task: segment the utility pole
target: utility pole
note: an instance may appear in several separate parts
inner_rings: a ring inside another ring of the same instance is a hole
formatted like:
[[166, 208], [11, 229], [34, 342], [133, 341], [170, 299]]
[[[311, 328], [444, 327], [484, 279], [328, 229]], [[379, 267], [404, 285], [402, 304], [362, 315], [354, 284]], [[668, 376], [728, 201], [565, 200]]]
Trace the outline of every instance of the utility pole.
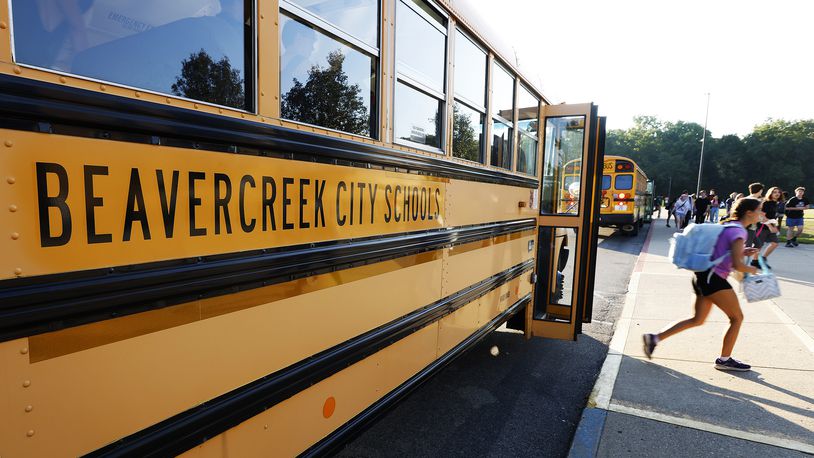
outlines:
[[707, 93], [707, 102], [705, 119], [704, 128], [701, 141], [701, 149], [699, 167], [697, 184], [696, 193], [695, 192], [696, 198], [699, 196], [702, 171], [703, 161], [703, 157], [705, 142], [705, 136], [707, 128], [708, 114], [709, 109], [710, 93]]

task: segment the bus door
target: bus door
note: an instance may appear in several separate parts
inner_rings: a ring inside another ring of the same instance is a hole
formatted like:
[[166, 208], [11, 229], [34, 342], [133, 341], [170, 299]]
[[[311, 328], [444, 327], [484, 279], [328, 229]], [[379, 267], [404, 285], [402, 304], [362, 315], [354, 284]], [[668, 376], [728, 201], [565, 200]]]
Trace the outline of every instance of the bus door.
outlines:
[[645, 223], [651, 223], [654, 209], [655, 192], [653, 180], [647, 180], [646, 190], [645, 195], [644, 218], [643, 219]]
[[589, 322], [592, 302], [601, 193], [605, 119], [597, 117], [597, 107], [592, 104], [544, 106], [544, 136], [539, 199], [536, 278], [534, 289], [534, 305], [527, 310], [527, 335], [572, 340], [581, 332], [583, 322]]

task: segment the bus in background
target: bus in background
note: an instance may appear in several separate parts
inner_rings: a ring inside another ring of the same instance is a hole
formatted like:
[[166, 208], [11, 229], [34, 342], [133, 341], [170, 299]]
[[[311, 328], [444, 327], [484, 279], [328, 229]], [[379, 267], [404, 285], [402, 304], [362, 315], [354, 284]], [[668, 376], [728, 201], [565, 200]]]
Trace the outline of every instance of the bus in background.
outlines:
[[600, 227], [617, 227], [626, 235], [635, 236], [646, 221], [646, 216], [652, 212], [652, 197], [648, 208], [648, 178], [639, 166], [630, 158], [619, 156], [604, 156], [601, 196]]
[[[30, 0], [0, 1], [0, 200], [4, 213], [0, 226], [0, 456], [305, 456], [328, 454], [502, 324], [531, 336], [574, 340], [591, 316], [605, 123], [594, 104], [554, 105], [514, 65], [512, 48], [497, 48], [464, 1], [402, 0], [192, 0], [177, 2], [106, 0], [75, 2], [71, 15]], [[556, 50], [568, 39], [562, 36], [550, 44]]]

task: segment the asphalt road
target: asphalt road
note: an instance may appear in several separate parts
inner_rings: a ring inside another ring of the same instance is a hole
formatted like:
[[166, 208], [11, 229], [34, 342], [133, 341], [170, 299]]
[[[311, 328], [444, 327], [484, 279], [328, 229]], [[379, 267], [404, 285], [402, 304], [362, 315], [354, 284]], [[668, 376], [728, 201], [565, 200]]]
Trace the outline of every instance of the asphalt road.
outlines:
[[[626, 237], [606, 229], [601, 229], [594, 302], [593, 323], [585, 325], [577, 342], [540, 339], [525, 340], [521, 334], [496, 331], [425, 384], [339, 452], [343, 457], [481, 457], [532, 456], [561, 457], [566, 455], [583, 409], [605, 357], [615, 322], [621, 312], [629, 278], [647, 233], [646, 226], [637, 237]], [[489, 353], [494, 345], [501, 351], [496, 357]]]

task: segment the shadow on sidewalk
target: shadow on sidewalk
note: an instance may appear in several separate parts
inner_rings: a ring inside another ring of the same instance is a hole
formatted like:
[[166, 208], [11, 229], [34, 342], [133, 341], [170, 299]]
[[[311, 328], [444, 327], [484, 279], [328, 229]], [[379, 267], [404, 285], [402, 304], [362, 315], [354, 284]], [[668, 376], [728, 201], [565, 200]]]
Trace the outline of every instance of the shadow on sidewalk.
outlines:
[[[771, 436], [814, 445], [814, 411], [802, 406], [814, 406], [814, 399], [806, 395], [778, 385], [780, 376], [787, 384], [800, 387], [811, 386], [809, 382], [814, 372], [778, 370], [770, 375], [765, 375], [758, 370], [742, 373], [730, 373], [732, 380], [724, 381], [710, 363], [708, 367], [708, 379], [744, 387], [744, 391], [756, 391], [744, 381], [752, 382], [775, 391], [777, 396], [766, 397], [726, 388], [706, 382], [683, 371], [698, 373], [699, 363], [679, 360], [661, 360], [673, 367], [660, 366], [658, 359], [652, 362], [624, 356], [612, 397], [613, 403], [630, 407], [717, 425], [732, 429]], [[799, 400], [799, 405], [789, 404], [789, 397]], [[795, 416], [800, 421], [791, 421]]]

